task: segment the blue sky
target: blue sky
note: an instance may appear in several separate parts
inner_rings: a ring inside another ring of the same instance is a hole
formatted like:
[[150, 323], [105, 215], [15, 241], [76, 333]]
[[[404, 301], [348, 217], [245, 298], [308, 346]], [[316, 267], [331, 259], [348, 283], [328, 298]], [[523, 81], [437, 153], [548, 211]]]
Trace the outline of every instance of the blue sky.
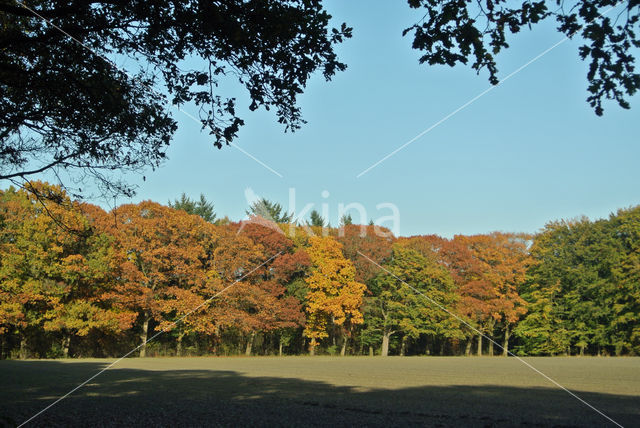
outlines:
[[[566, 42], [358, 179], [358, 174], [489, 87], [486, 73], [477, 74], [468, 67], [430, 67], [418, 65], [418, 52], [411, 50], [411, 38], [400, 36], [403, 29], [419, 19], [420, 14], [408, 8], [406, 2], [334, 1], [325, 4], [337, 23], [345, 21], [354, 28], [354, 37], [338, 47], [339, 56], [350, 67], [329, 83], [316, 75], [299, 101], [307, 123], [299, 132], [286, 134], [270, 112], [241, 110], [246, 123], [235, 143], [283, 176], [279, 177], [233, 147], [215, 150], [207, 133], [185, 115], [175, 112], [180, 128], [168, 153], [169, 159], [161, 169], [147, 174], [144, 183], [136, 176], [129, 178], [140, 185], [135, 201], [150, 199], [164, 203], [184, 192], [196, 198], [201, 192], [215, 204], [217, 213], [235, 219], [244, 217], [246, 189], [288, 206], [289, 189], [295, 187], [298, 211], [307, 203], [328, 204], [331, 224], [336, 224], [338, 203], [361, 203], [373, 219], [389, 214], [389, 210], [375, 210], [378, 203], [393, 202], [400, 211], [400, 234], [473, 234], [496, 230], [534, 232], [551, 220], [586, 215], [592, 218], [604, 217], [616, 209], [640, 204], [639, 131], [640, 96], [631, 98], [632, 109], [626, 112], [613, 103], [605, 104], [605, 117], [597, 117], [586, 102], [586, 65], [578, 60], [579, 41]], [[511, 48], [498, 58], [502, 78], [563, 38], [550, 22], [511, 39]], [[235, 96], [246, 106], [246, 96], [233, 85], [222, 95]]]

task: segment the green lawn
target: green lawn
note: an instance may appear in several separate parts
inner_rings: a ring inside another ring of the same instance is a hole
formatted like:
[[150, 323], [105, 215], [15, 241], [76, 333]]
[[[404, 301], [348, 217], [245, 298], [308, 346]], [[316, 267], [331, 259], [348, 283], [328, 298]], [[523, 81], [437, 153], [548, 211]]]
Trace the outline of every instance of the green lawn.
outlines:
[[[33, 421], [34, 425], [58, 426], [162, 425], [289, 425], [296, 424], [345, 426], [358, 425], [519, 426], [524, 425], [563, 426], [608, 426], [606, 419], [513, 358], [413, 357], [291, 357], [213, 358], [173, 358], [125, 359]], [[526, 358], [528, 362], [624, 426], [640, 426], [640, 358], [575, 358]], [[0, 361], [0, 422], [12, 425], [20, 423], [98, 371], [112, 360]]]

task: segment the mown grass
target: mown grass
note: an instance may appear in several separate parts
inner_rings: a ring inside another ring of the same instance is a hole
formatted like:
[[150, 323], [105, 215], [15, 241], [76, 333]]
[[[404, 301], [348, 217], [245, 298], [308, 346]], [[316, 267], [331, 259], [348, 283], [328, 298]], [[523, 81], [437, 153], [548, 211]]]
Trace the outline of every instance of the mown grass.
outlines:
[[[454, 426], [608, 426], [606, 419], [514, 358], [414, 357], [298, 357], [202, 358], [125, 359], [34, 420], [34, 426], [60, 426], [161, 425], [182, 426], [205, 425], [244, 425], [263, 426], [303, 424], [310, 425], [396, 425], [400, 424]], [[640, 426], [640, 358], [575, 358], [526, 358], [528, 362], [624, 426]], [[20, 423], [107, 365], [113, 360], [88, 359], [84, 360], [53, 360], [1, 361], [0, 420], [9, 426]]]

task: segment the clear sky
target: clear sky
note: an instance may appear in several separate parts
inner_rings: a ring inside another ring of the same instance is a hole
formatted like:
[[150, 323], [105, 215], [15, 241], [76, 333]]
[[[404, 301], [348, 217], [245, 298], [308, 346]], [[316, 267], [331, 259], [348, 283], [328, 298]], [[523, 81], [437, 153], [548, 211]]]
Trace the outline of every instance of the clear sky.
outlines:
[[[605, 117], [597, 117], [586, 102], [586, 65], [578, 60], [579, 40], [564, 43], [359, 178], [358, 174], [489, 87], [486, 72], [479, 76], [468, 67], [430, 67], [418, 65], [419, 53], [411, 49], [411, 37], [402, 38], [401, 31], [421, 17], [404, 2], [361, 1], [332, 1], [325, 4], [337, 23], [345, 21], [354, 28], [354, 37], [338, 47], [339, 56], [349, 67], [328, 83], [316, 75], [299, 101], [307, 123], [300, 132], [285, 134], [272, 113], [241, 111], [246, 122], [236, 144], [280, 174], [282, 178], [233, 147], [217, 150], [198, 124], [179, 112], [174, 113], [180, 125], [164, 167], [147, 174], [145, 182], [131, 176], [141, 186], [133, 201], [149, 199], [164, 203], [184, 192], [193, 197], [202, 193], [215, 204], [217, 215], [239, 220], [247, 207], [246, 188], [288, 207], [289, 189], [295, 187], [297, 210], [312, 202], [319, 211], [323, 202], [329, 207], [331, 224], [337, 224], [338, 203], [361, 203], [373, 219], [389, 214], [389, 210], [376, 210], [377, 203], [395, 203], [400, 213], [400, 235], [435, 234], [446, 236], [489, 232], [494, 230], [534, 232], [551, 220], [586, 215], [592, 218], [603, 217], [619, 208], [640, 204], [640, 143], [640, 96], [631, 98], [632, 110], [624, 111], [614, 103], [605, 104]], [[550, 23], [522, 33], [511, 40], [511, 48], [499, 57], [501, 79], [563, 38]], [[232, 86], [222, 95], [235, 96], [246, 106], [246, 96]]]

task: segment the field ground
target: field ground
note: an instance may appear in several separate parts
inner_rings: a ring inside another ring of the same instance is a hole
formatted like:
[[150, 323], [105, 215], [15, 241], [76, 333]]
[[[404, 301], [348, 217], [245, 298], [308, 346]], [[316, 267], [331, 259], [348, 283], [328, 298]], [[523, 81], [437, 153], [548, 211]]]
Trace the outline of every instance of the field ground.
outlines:
[[[33, 421], [33, 426], [102, 426], [157, 425], [178, 426], [211, 425], [289, 426], [298, 424], [344, 426], [375, 425], [486, 426], [612, 426], [606, 419], [513, 358], [463, 357], [274, 357], [202, 358], [156, 358], [123, 360]], [[640, 358], [574, 358], [525, 358], [528, 362], [624, 426], [640, 426]], [[107, 365], [111, 360], [88, 359], [84, 360], [52, 360], [0, 361], [0, 424], [17, 425]]]

